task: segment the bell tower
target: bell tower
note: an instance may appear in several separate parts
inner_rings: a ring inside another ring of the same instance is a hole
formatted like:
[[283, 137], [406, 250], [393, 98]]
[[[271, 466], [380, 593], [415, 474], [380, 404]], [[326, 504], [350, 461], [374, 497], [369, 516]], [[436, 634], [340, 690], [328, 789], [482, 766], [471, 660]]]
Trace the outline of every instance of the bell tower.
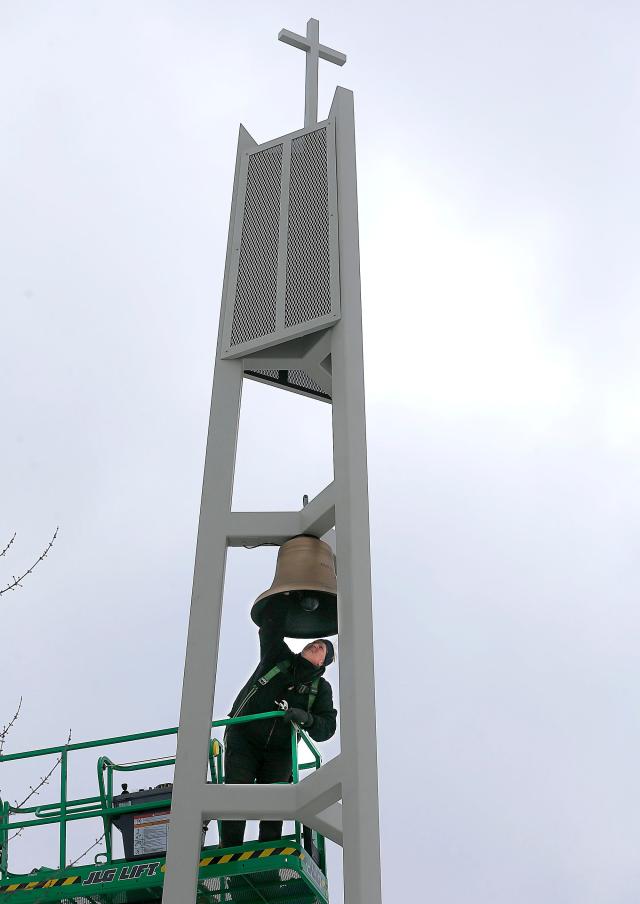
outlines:
[[[195, 901], [203, 819], [298, 819], [343, 847], [345, 904], [381, 904], [368, 500], [353, 93], [338, 86], [327, 118], [318, 122], [318, 60], [344, 65], [346, 56], [319, 43], [319, 21], [310, 18], [305, 36], [282, 29], [278, 39], [306, 54], [304, 129], [258, 144], [241, 125], [239, 133], [189, 621], [163, 900], [164, 904], [187, 904]], [[338, 634], [340, 643], [340, 754], [296, 785], [219, 785], [206, 783], [227, 547], [283, 544], [302, 535], [320, 538], [335, 526]], [[298, 512], [236, 512], [231, 505], [243, 379], [253, 379], [332, 404], [334, 479]]]

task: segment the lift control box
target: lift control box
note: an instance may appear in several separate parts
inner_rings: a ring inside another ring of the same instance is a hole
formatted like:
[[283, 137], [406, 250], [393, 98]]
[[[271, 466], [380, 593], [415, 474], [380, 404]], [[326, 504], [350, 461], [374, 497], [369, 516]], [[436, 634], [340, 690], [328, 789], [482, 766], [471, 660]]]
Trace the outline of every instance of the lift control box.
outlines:
[[[129, 792], [124, 785], [123, 793], [113, 797], [113, 808], [122, 808], [123, 814], [113, 817], [113, 824], [122, 833], [125, 859], [130, 860], [140, 859], [165, 853], [167, 848], [167, 840], [170, 817], [170, 809], [165, 804], [136, 812], [126, 810], [136, 804], [150, 804], [156, 801], [165, 801], [172, 797], [172, 783], [165, 783], [152, 788]], [[206, 825], [203, 825], [202, 843], [204, 847], [205, 841]]]

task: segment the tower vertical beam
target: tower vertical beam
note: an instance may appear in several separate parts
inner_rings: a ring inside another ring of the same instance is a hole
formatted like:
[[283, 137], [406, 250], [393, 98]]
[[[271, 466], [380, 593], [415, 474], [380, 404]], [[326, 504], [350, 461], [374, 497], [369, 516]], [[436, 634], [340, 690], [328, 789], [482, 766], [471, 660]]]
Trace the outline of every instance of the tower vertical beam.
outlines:
[[353, 93], [338, 87], [332, 108], [336, 116], [336, 125], [340, 278], [342, 314], [332, 331], [332, 370], [333, 430], [339, 637], [344, 654], [340, 660], [341, 753], [343, 765], [342, 796], [345, 901], [349, 904], [377, 904], [381, 901], [374, 667], [364, 385]]
[[207, 779], [207, 766], [218, 654], [227, 547], [227, 529], [231, 500], [243, 372], [241, 361], [225, 361], [217, 358], [212, 398], [210, 426], [207, 445], [190, 614], [175, 767], [163, 900], [167, 904], [185, 904], [196, 899], [196, 893], [202, 825], [201, 793]]
[[[185, 904], [196, 899], [202, 820], [201, 790], [205, 787], [216, 675], [227, 550], [227, 538], [232, 498], [243, 376], [242, 361], [222, 359], [224, 306], [221, 311], [205, 461], [184, 672], [163, 896], [163, 904]], [[255, 143], [242, 126], [239, 136], [234, 185], [234, 198], [237, 190], [242, 153]], [[225, 267], [225, 284], [231, 261], [234, 224], [231, 217]]]

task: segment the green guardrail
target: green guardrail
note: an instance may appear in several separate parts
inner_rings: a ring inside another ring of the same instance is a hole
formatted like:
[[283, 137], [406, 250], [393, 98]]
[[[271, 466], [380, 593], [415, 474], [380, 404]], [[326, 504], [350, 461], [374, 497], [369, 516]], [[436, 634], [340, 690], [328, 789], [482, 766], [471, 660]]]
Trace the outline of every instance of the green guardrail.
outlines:
[[[95, 818], [102, 819], [106, 851], [96, 855], [93, 862], [98, 863], [99, 857], [112, 862], [112, 816], [122, 814], [122, 807], [112, 807], [114, 772], [131, 772], [175, 765], [175, 756], [118, 764], [104, 754], [97, 760], [98, 796], [68, 800], [68, 759], [71, 752], [175, 735], [179, 729], [175, 727], [126, 735], [0, 755], [0, 763], [58, 754], [60, 758], [60, 801], [31, 807], [15, 807], [0, 799], [0, 880], [11, 878], [15, 875], [9, 871], [9, 839], [12, 831], [50, 824], [59, 824], [59, 870], [67, 868], [67, 824], [72, 821]], [[292, 767], [292, 781], [297, 784], [302, 770], [319, 768], [321, 764], [320, 753], [309, 737], [292, 724], [291, 729]], [[224, 783], [223, 743], [214, 737], [210, 740], [208, 756], [211, 783]], [[264, 719], [285, 716], [282, 710], [219, 720], [211, 723], [212, 728], [241, 724]], [[168, 798], [151, 802], [127, 805], [127, 813], [139, 812], [160, 807], [170, 807], [172, 801]], [[312, 757], [312, 761], [300, 763], [298, 757], [298, 740], [303, 741]], [[325, 872], [325, 839], [317, 834], [318, 848], [321, 858], [320, 868]], [[295, 837], [298, 844], [302, 844], [302, 826], [295, 822]], [[11, 819], [17, 815], [22, 817], [32, 815], [32, 819]]]

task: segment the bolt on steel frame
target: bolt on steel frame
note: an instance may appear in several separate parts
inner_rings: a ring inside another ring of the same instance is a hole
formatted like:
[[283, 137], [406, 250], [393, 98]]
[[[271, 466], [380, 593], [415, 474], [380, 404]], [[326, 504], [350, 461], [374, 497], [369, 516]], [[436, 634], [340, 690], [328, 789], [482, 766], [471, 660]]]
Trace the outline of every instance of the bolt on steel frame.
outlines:
[[[296, 819], [343, 846], [343, 872], [346, 904], [378, 904], [381, 900], [370, 553], [353, 94], [337, 87], [327, 122], [317, 123], [317, 58], [340, 64], [347, 58], [319, 44], [317, 20], [309, 20], [306, 38], [282, 31], [280, 39], [308, 53], [305, 129], [260, 146], [240, 127], [197, 542], [183, 684], [163, 900], [164, 904], [186, 904], [196, 898], [202, 819]], [[228, 547], [281, 543], [301, 533], [323, 536], [335, 526], [340, 659], [340, 754], [297, 785], [225, 785], [206, 782], [227, 552]], [[243, 378], [288, 373], [298, 393], [331, 399], [334, 477], [332, 483], [298, 512], [234, 512], [231, 506]], [[295, 298], [295, 285], [304, 286], [300, 298]]]

